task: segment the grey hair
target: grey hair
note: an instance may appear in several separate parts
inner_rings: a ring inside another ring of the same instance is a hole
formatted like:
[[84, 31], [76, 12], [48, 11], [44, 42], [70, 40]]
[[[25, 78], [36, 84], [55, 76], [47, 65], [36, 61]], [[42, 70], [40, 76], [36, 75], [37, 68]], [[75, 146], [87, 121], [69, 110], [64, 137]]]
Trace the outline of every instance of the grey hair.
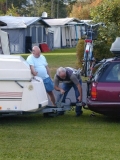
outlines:
[[66, 73], [66, 69], [62, 67], [59, 67], [57, 70], [56, 74], [59, 76], [60, 73], [62, 72]]

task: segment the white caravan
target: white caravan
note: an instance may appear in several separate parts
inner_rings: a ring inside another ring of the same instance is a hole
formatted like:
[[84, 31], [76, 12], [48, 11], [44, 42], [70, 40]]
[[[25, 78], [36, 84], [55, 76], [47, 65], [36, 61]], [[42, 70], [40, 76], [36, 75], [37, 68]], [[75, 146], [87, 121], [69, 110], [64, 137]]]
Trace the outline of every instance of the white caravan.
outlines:
[[6, 55], [0, 55], [0, 114], [7, 113], [12, 113], [33, 112], [41, 110], [44, 107], [48, 105], [48, 99], [47, 95], [42, 79], [38, 77], [33, 77], [33, 75], [31, 73], [30, 68], [26, 61], [20, 56]]

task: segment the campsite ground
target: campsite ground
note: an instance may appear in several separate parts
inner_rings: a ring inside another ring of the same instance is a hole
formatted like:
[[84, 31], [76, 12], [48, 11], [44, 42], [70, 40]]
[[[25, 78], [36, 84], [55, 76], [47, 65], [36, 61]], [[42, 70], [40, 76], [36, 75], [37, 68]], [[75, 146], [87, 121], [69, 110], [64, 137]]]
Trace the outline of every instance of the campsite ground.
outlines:
[[[46, 118], [40, 114], [24, 115], [12, 117], [4, 117], [0, 118], [0, 160], [33, 160], [33, 159], [38, 160], [80, 160], [78, 159], [85, 160], [118, 160], [120, 157], [119, 153], [120, 129], [120, 119], [112, 118], [103, 116], [98, 114], [92, 117], [90, 111], [86, 109], [81, 117], [75, 117], [74, 109], [70, 111], [65, 113], [65, 115], [52, 118]], [[69, 59], [69, 53], [66, 53], [66, 55], [56, 56], [59, 53], [45, 53], [50, 66], [51, 67], [56, 69], [59, 66], [68, 66], [74, 65], [76, 59], [75, 57], [75, 53], [71, 53], [70, 56], [71, 58]], [[62, 60], [59, 59], [62, 57]]]

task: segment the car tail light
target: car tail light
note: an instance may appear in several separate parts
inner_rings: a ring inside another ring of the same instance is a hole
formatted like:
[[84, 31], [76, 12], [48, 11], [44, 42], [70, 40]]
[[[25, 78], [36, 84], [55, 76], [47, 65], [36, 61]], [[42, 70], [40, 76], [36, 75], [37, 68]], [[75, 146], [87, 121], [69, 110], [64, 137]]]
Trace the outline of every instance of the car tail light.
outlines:
[[91, 98], [92, 100], [96, 100], [97, 96], [97, 84], [94, 82], [93, 81], [91, 88]]

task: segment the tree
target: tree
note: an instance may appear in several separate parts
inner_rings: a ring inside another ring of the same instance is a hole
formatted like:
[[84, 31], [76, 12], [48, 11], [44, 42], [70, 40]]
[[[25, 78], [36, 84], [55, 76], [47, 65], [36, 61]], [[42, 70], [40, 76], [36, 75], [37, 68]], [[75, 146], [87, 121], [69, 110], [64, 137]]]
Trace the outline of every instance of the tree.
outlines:
[[6, 11], [6, 5], [5, 0], [0, 0], [0, 15], [4, 15]]
[[8, 9], [6, 14], [9, 15], [15, 16], [19, 16], [18, 12], [18, 8], [13, 6], [13, 5], [12, 3], [11, 8]]
[[78, 6], [78, 7], [74, 5], [72, 11], [70, 15], [70, 17], [75, 17], [83, 20], [88, 19], [86, 20], [91, 19], [90, 14], [90, 9], [89, 5], [85, 5], [83, 8], [82, 5]]
[[69, 0], [67, 0], [68, 4], [67, 2], [67, 15], [69, 16], [71, 12], [72, 8], [77, 2], [77, 0], [73, 1]]
[[21, 5], [26, 5], [27, 1], [28, 0], [7, 0], [6, 3], [7, 1], [7, 6], [9, 9], [9, 5], [10, 7], [12, 3], [14, 6], [15, 7], [19, 8], [19, 9], [23, 6]]
[[63, 18], [67, 17], [67, 7], [64, 3], [64, 0], [57, 0], [56, 3], [57, 10], [55, 10], [55, 17], [58, 18]]
[[[93, 9], [92, 8], [91, 15], [91, 16], [96, 23], [99, 22], [103, 22], [105, 25], [105, 27], [100, 27], [99, 32], [99, 36], [96, 42], [95, 41], [96, 55], [97, 56], [99, 52], [99, 54], [103, 54], [103, 57], [107, 57], [112, 54], [110, 54], [110, 49], [111, 45], [118, 35], [119, 38], [120, 36], [120, 6], [120, 2], [117, 0], [104, 0], [101, 4]], [[100, 52], [103, 51], [102, 53]]]
[[16, 8], [21, 9], [23, 4], [24, 6], [26, 4], [26, 0], [0, 0], [0, 5], [2, 14], [6, 15], [4, 14], [6, 14], [8, 9], [12, 10], [13, 9], [12, 6], [13, 4], [14, 8]]
[[48, 0], [33, 0], [26, 2], [26, 5], [23, 5], [21, 9], [19, 9], [19, 13], [20, 15], [31, 16], [41, 16], [43, 12], [47, 12], [48, 16], [48, 17], [55, 18], [66, 17], [67, 15], [66, 9], [66, 5], [62, 2], [65, 0], [50, 0], [52, 1]]
[[72, 11], [71, 9], [70, 17], [75, 17], [83, 20], [87, 19], [91, 19], [90, 13], [91, 9], [92, 8], [93, 8], [98, 5], [99, 5], [99, 2], [100, 4], [102, 0], [81, 0], [79, 1], [72, 6]]

